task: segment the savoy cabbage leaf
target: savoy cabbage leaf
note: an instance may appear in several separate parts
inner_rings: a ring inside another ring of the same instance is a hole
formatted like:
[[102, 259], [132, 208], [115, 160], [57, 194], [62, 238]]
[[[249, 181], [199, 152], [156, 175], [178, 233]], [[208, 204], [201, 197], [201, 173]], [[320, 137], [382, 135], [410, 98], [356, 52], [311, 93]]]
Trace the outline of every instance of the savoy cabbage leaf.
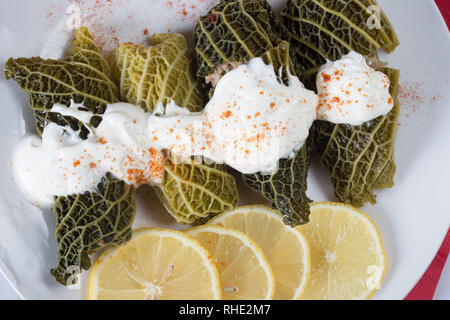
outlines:
[[354, 126], [342, 124], [337, 125], [324, 121], [318, 121], [314, 128], [315, 147], [320, 155], [323, 165], [329, 170], [336, 195], [340, 201], [360, 207], [366, 202], [375, 203], [376, 199], [373, 189], [393, 187], [394, 183], [394, 177], [396, 169], [394, 161], [394, 151], [399, 112], [399, 104], [397, 93], [399, 70], [385, 68], [380, 70], [387, 74], [391, 81], [390, 92], [394, 100], [394, 107], [387, 115], [379, 117], [360, 126]]
[[[165, 105], [171, 101], [192, 111], [201, 111], [203, 107], [203, 94], [192, 70], [192, 64], [184, 37], [179, 34], [170, 33], [166, 34], [155, 34], [152, 38], [152, 47], [137, 46], [128, 44], [120, 45], [109, 58], [115, 77], [120, 84], [121, 97], [128, 102], [139, 105], [146, 111], [152, 112], [159, 102]], [[170, 155], [165, 164], [162, 183], [153, 187], [166, 209], [179, 223], [191, 223], [200, 218], [206, 218], [224, 210], [233, 208], [238, 201], [237, 188], [234, 177], [227, 172], [224, 166], [190, 162], [184, 163], [175, 162]]]
[[[334, 61], [339, 59], [350, 51], [355, 51], [363, 55], [377, 59], [377, 50], [381, 49], [391, 53], [400, 43], [393, 28], [382, 9], [378, 6], [375, 0], [288, 0], [282, 13], [284, 24], [289, 34], [291, 45], [291, 55], [297, 72], [307, 88], [315, 89], [316, 85], [315, 80], [318, 69], [329, 60]], [[321, 156], [322, 162], [330, 172], [335, 193], [339, 200], [360, 207], [366, 202], [374, 203], [376, 198], [373, 189], [393, 186], [393, 179], [395, 172], [394, 149], [399, 109], [397, 95], [398, 70], [382, 69], [391, 79], [391, 94], [395, 100], [395, 106], [389, 114], [365, 123], [361, 126], [337, 125], [323, 121], [318, 121], [313, 125], [314, 147]]]
[[230, 63], [238, 63], [247, 62], [252, 58], [261, 56], [271, 48], [275, 47], [281, 42], [282, 38], [283, 29], [280, 22], [273, 12], [270, 6], [266, 0], [222, 0], [218, 4], [209, 11], [207, 15], [200, 17], [196, 25], [194, 32], [194, 39], [199, 67], [197, 73], [200, 78], [204, 78]]
[[153, 111], [159, 102], [165, 105], [172, 100], [179, 106], [185, 107], [191, 111], [200, 111], [203, 107], [203, 94], [193, 74], [192, 63], [185, 38], [180, 34], [169, 33], [165, 34], [153, 34], [152, 39], [152, 46], [146, 48], [144, 45], [122, 44], [107, 58], [113, 67], [114, 78], [120, 85], [121, 100], [140, 106], [147, 111]]
[[391, 24], [384, 13], [374, 0], [288, 0], [282, 13], [283, 17], [283, 22], [289, 34], [293, 59], [298, 73], [309, 88], [315, 88], [315, 76], [320, 66], [325, 64], [327, 60], [335, 61], [352, 50], [367, 56], [376, 54], [377, 49], [381, 48], [388, 52], [392, 52], [400, 43]]
[[[307, 176], [310, 164], [311, 144], [312, 140], [308, 139], [308, 141], [296, 152], [292, 158], [280, 159], [278, 165], [278, 169], [274, 174], [266, 175], [260, 173], [243, 175], [243, 179], [248, 186], [271, 202], [273, 207], [282, 213], [285, 224], [294, 226], [307, 223], [310, 211], [309, 206], [312, 201], [306, 196], [307, 186]], [[289, 53], [289, 43], [282, 41], [280, 45], [267, 51], [262, 57], [265, 63], [273, 65], [275, 70], [281, 70], [279, 80], [287, 84], [289, 75], [295, 74], [292, 65]]]
[[73, 275], [90, 268], [91, 263], [88, 255], [112, 244], [119, 244], [129, 240], [132, 234], [131, 226], [136, 212], [136, 205], [134, 188], [122, 181], [115, 178], [108, 172], [98, 185], [96, 191], [57, 197], [55, 202], [53, 211], [56, 219], [56, 238], [58, 246], [58, 257], [57, 266], [51, 272], [58, 282], [64, 285], [71, 285], [77, 280]]
[[70, 47], [68, 52], [68, 56], [66, 60], [74, 62], [79, 62], [93, 67], [110, 78], [112, 78], [111, 68], [109, 64], [105, 58], [101, 53], [100, 49], [95, 42], [92, 36], [89, 32], [87, 27], [79, 27], [75, 32], [75, 37]]
[[313, 141], [309, 139], [302, 147], [299, 151], [297, 151], [292, 159], [280, 159], [278, 171], [271, 175], [264, 175], [260, 173], [251, 175], [243, 175], [245, 183], [252, 189], [261, 193], [267, 199], [271, 202], [273, 207], [282, 213], [284, 223], [293, 226], [304, 224], [309, 222], [310, 203], [313, 202], [306, 196], [307, 186], [307, 174], [310, 164], [311, 142]]
[[[35, 115], [39, 135], [50, 121], [62, 126], [69, 126], [73, 131], [78, 131], [81, 138], [87, 138], [90, 130], [75, 118], [48, 111], [57, 103], [69, 106], [72, 100], [76, 103], [82, 103], [84, 107], [98, 116], [103, 113], [107, 104], [119, 101], [119, 91], [111, 77], [112, 73], [108, 63], [93, 40], [87, 29], [83, 27], [76, 30], [75, 38], [70, 47], [66, 58], [59, 60], [45, 60], [40, 57], [9, 59], [5, 67], [6, 78], [15, 80], [21, 89], [28, 94], [29, 104]], [[50, 273], [63, 285], [74, 284], [77, 279], [76, 275], [90, 267], [89, 254], [112, 244], [117, 244], [131, 238], [131, 225], [134, 219], [136, 208], [133, 188], [122, 181], [116, 179], [109, 173], [99, 181], [96, 191], [73, 195], [56, 197], [53, 211], [57, 222], [56, 237], [58, 245], [58, 258], [57, 265]], [[90, 125], [97, 126], [100, 121], [100, 117], [93, 117]]]
[[[69, 56], [62, 60], [43, 59], [39, 57], [10, 59], [6, 62], [5, 71], [6, 79], [13, 79], [28, 96], [29, 104], [35, 115], [37, 132], [41, 135], [47, 123], [53, 122], [63, 126], [68, 126], [75, 131], [80, 131], [80, 137], [86, 138], [89, 131], [82, 123], [72, 117], [50, 112], [54, 104], [58, 103], [69, 106], [72, 100], [76, 103], [82, 103], [90, 111], [95, 114], [103, 113], [107, 104], [119, 101], [119, 90], [108, 74], [109, 67], [105, 64], [105, 60], [99, 55], [99, 51], [86, 29], [82, 29], [76, 32], [76, 37], [69, 51]], [[99, 118], [94, 116], [92, 125], [98, 125]]]
[[[198, 75], [203, 77], [214, 86], [223, 74], [235, 67], [240, 63], [245, 63], [256, 57], [261, 57], [265, 63], [273, 65], [279, 81], [287, 84], [289, 75], [296, 75], [290, 56], [290, 44], [283, 39], [285, 34], [280, 23], [274, 15], [266, 0], [244, 1], [233, 0], [231, 1], [222, 1], [205, 16], [200, 18], [195, 29], [194, 36], [197, 55], [200, 65]], [[272, 206], [283, 214], [285, 223], [294, 226], [308, 221], [310, 199], [306, 196], [307, 184], [307, 175], [309, 167], [310, 147], [306, 143], [292, 158], [280, 160], [278, 171], [271, 175], [253, 174], [243, 175], [243, 179], [250, 188], [261, 194], [272, 203]]]
[[176, 220], [178, 223], [185, 224], [192, 223], [199, 219], [207, 219], [216, 214], [226, 210], [230, 210], [234, 208], [238, 199], [237, 189], [234, 176], [228, 173], [223, 165], [210, 165], [193, 163], [177, 163], [170, 158], [166, 160], [164, 176], [162, 184], [155, 188], [156, 193], [166, 209]]

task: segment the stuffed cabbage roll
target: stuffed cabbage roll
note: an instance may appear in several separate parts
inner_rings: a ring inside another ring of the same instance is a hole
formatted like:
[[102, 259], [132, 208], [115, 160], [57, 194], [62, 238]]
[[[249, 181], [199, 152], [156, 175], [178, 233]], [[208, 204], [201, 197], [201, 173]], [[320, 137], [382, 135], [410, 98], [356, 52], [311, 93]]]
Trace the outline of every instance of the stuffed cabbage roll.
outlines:
[[326, 60], [336, 61], [351, 50], [367, 56], [374, 55], [379, 48], [383, 49], [387, 52], [392, 52], [399, 44], [398, 38], [390, 22], [384, 13], [374, 0], [288, 0], [282, 13], [283, 22], [289, 33], [293, 58], [297, 72], [306, 85], [313, 89], [315, 85], [315, 76], [320, 66], [326, 63]]
[[[191, 61], [184, 36], [172, 33], [170, 34], [153, 34], [151, 47], [146, 47], [142, 45], [122, 44], [108, 58], [113, 68], [113, 73], [116, 80], [120, 85], [121, 96], [123, 100], [133, 104], [140, 105], [144, 110], [152, 112], [160, 102], [164, 106], [171, 101], [194, 112], [203, 110], [204, 98], [198, 82], [193, 73]], [[188, 163], [177, 163], [170, 154], [165, 163], [162, 183], [154, 187], [156, 193], [166, 209], [178, 223], [188, 224], [234, 207], [238, 200], [237, 188], [234, 176], [230, 175], [223, 166], [192, 162]]]
[[[57, 103], [69, 106], [72, 100], [83, 105], [94, 114], [99, 115], [103, 113], [107, 104], [119, 101], [119, 90], [111, 77], [112, 73], [108, 64], [86, 28], [84, 27], [76, 30], [75, 38], [69, 50], [66, 58], [59, 60], [45, 60], [40, 57], [11, 59], [7, 61], [5, 69], [6, 78], [15, 80], [22, 90], [26, 92], [29, 98], [29, 105], [34, 111], [37, 123], [37, 131], [40, 135], [47, 124], [53, 122], [61, 126], [68, 126], [82, 138], [87, 138], [90, 130], [77, 119], [48, 111]], [[50, 271], [57, 281], [64, 285], [76, 284], [77, 275], [82, 271], [90, 268], [89, 254], [113, 244], [119, 244], [131, 238], [131, 227], [136, 211], [134, 189], [108, 172], [99, 182], [97, 190], [80, 194], [56, 197], [53, 212], [57, 221], [56, 238], [58, 246], [58, 255], [57, 266]], [[100, 123], [101, 118], [93, 116], [91, 125], [96, 126]]]
[[88, 192], [66, 196], [57, 197], [54, 206], [54, 212], [56, 220], [56, 238], [58, 245], [58, 259], [57, 266], [51, 269], [51, 273], [60, 284], [71, 285], [76, 283], [77, 276], [81, 271], [90, 269], [91, 263], [88, 255], [110, 245], [120, 244], [131, 239], [132, 231], [131, 227], [136, 213], [136, 205], [134, 188], [123, 181], [117, 179], [109, 172], [99, 183], [95, 192]]
[[220, 0], [220, 3], [213, 7], [206, 15], [199, 18], [194, 31], [194, 41], [196, 46], [197, 60], [199, 65], [197, 73], [199, 78], [205, 78], [214, 73], [223, 73], [240, 63], [244, 63], [255, 57], [259, 57], [272, 48], [277, 46], [282, 40], [282, 27], [280, 22], [273, 12], [270, 6], [266, 0]]
[[[328, 60], [334, 61], [339, 59], [350, 51], [355, 51], [378, 63], [376, 50], [381, 49], [391, 53], [400, 43], [393, 28], [383, 11], [374, 0], [288, 0], [283, 13], [283, 22], [290, 34], [294, 64], [297, 71], [307, 87], [314, 90], [316, 86], [316, 75], [320, 67]], [[374, 188], [392, 187], [395, 173], [394, 148], [399, 110], [397, 95], [397, 89], [399, 70], [383, 69], [391, 81], [390, 91], [395, 103], [393, 109], [386, 115], [365, 123], [361, 126], [337, 125], [319, 120], [313, 125], [314, 147], [321, 155], [322, 163], [330, 171], [336, 196], [341, 201], [359, 207], [366, 202], [375, 203]]]
[[[226, 72], [231, 70], [240, 64], [248, 62], [253, 58], [260, 57], [268, 64], [272, 64], [278, 74], [281, 68], [279, 81], [286, 81], [289, 74], [296, 75], [292, 65], [289, 52], [289, 43], [283, 40], [284, 36], [283, 29], [280, 22], [273, 13], [269, 4], [264, 0], [252, 0], [248, 1], [238, 0], [223, 0], [205, 15], [199, 19], [194, 32], [194, 41], [196, 45], [197, 59], [200, 65], [197, 74], [213, 87]], [[271, 175], [253, 174], [243, 176], [245, 182], [252, 189], [260, 193], [271, 202], [273, 207], [280, 211], [283, 215], [285, 223], [293, 226], [308, 222], [309, 208], [310, 199], [306, 196], [310, 150], [309, 141], [292, 158], [280, 160], [278, 171]]]
[[[85, 27], [77, 30], [75, 39], [69, 51], [69, 56], [61, 60], [45, 60], [39, 57], [10, 59], [6, 62], [5, 71], [6, 78], [14, 80], [28, 95], [30, 108], [34, 111], [37, 132], [41, 135], [45, 126], [51, 121], [62, 126], [69, 126], [73, 131], [78, 132], [81, 138], [86, 138], [90, 131], [83, 124], [72, 117], [50, 112], [54, 104], [58, 103], [69, 106], [72, 100], [76, 103], [82, 103], [90, 111], [95, 114], [103, 113], [107, 104], [119, 101], [119, 90], [115, 83], [110, 77], [110, 69], [105, 59], [101, 56], [100, 51]], [[99, 119], [94, 117], [92, 125], [97, 126]]]
[[170, 33], [166, 34], [153, 34], [151, 41], [152, 45], [148, 48], [143, 45], [121, 44], [108, 58], [113, 70], [114, 77], [120, 88], [120, 97], [122, 101], [126, 101], [132, 104], [139, 105], [146, 111], [152, 112], [159, 103], [165, 105], [171, 101], [194, 112], [202, 110], [204, 105], [204, 97], [199, 85], [194, 76], [191, 59], [185, 39], [181, 34]]
[[358, 207], [362, 206], [367, 202], [374, 204], [376, 200], [374, 189], [393, 187], [396, 168], [394, 160], [394, 151], [396, 134], [398, 125], [399, 105], [397, 90], [398, 86], [399, 70], [384, 68], [380, 69], [390, 78], [390, 93], [394, 100], [394, 107], [388, 114], [367, 122], [360, 126], [354, 126], [342, 124], [337, 125], [324, 121], [318, 121], [315, 126], [315, 147], [321, 158], [323, 165], [329, 170], [336, 195], [341, 202], [348, 203]]
[[238, 198], [235, 177], [228, 173], [226, 167], [222, 165], [210, 165], [194, 163], [176, 163], [170, 158], [166, 160], [163, 183], [155, 188], [155, 192], [159, 197], [167, 211], [181, 224], [189, 224], [199, 220], [206, 220], [218, 213], [234, 208]]

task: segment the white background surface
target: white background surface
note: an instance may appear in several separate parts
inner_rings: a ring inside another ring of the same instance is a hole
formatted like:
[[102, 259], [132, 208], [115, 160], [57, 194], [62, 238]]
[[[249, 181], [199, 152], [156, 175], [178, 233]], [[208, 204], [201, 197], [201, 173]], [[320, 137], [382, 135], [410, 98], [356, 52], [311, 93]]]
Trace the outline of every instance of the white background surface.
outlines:
[[[449, 83], [450, 65], [450, 40], [447, 28], [432, 0], [379, 0], [398, 33], [402, 45], [393, 54], [386, 58], [392, 67], [401, 68], [401, 85], [415, 85], [418, 90], [426, 93], [419, 107], [403, 105], [396, 154], [398, 169], [395, 188], [378, 192], [378, 205], [366, 206], [362, 209], [372, 217], [381, 230], [389, 262], [389, 268], [381, 290], [373, 297], [380, 299], [402, 299], [412, 288], [426, 269], [437, 251], [449, 227], [450, 217], [447, 203], [448, 195], [450, 144], [448, 137], [448, 124], [450, 120], [450, 87]], [[12, 83], [0, 78], [0, 87], [3, 112], [0, 118], [0, 144], [4, 150], [0, 157], [0, 265], [25, 296], [31, 298], [81, 298], [82, 294], [60, 287], [48, 274], [56, 259], [54, 236], [54, 220], [51, 213], [42, 213], [21, 198], [11, 180], [9, 168], [11, 150], [22, 135], [32, 130], [32, 121], [23, 121], [31, 118], [23, 93]], [[58, 24], [48, 20], [50, 12], [62, 19], [69, 0], [53, 0], [43, 1], [19, 0], [15, 1], [0, 1], [0, 65], [10, 56], [27, 56], [38, 55]], [[195, 20], [194, 13], [188, 8], [187, 20], [180, 19], [179, 8], [166, 8], [162, 0], [114, 0], [123, 6], [118, 9], [106, 7], [105, 15], [95, 21], [96, 25], [88, 25], [95, 32], [113, 26], [117, 28], [115, 36], [121, 41], [138, 41], [143, 38], [143, 29], [147, 27], [150, 33], [171, 31], [190, 34]], [[145, 197], [146, 191], [139, 190], [139, 194], [148, 201], [139, 203], [138, 216], [148, 219], [136, 222], [150, 225], [171, 225], [170, 220], [155, 200]], [[315, 200], [333, 200], [329, 177], [314, 164], [310, 176], [308, 194]], [[196, 3], [198, 9], [205, 13], [204, 6], [216, 0], [181, 0], [182, 3]], [[0, 293], [11, 296], [11, 292], [0, 276]], [[448, 285], [444, 285], [437, 292], [448, 298]], [[255, 199], [242, 194], [243, 203], [255, 203]], [[285, 0], [272, 0], [275, 9], [279, 9]], [[442, 279], [448, 284], [449, 266]], [[437, 97], [434, 103], [428, 96]], [[21, 23], [17, 22], [19, 12]]]

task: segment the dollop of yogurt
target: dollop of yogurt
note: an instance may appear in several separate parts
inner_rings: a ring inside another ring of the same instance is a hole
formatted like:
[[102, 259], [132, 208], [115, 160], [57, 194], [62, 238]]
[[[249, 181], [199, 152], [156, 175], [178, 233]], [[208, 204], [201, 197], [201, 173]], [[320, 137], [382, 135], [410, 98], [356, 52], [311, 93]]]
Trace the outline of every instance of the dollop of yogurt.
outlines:
[[[73, 132], [69, 128], [50, 123], [44, 128], [42, 138], [34, 135], [24, 137], [18, 144], [13, 153], [12, 165], [14, 179], [26, 197], [34, 204], [44, 208], [52, 206], [55, 196], [62, 196], [94, 190], [106, 172], [111, 172], [118, 178], [136, 186], [146, 183], [160, 183], [162, 176], [164, 154], [154, 147], [147, 133], [147, 114], [139, 108], [128, 104], [118, 103], [107, 107], [101, 123], [97, 128], [92, 128], [88, 139], [84, 140], [78, 138], [77, 132]], [[80, 110], [80, 105], [72, 104], [70, 108], [62, 105], [55, 104], [52, 111], [71, 116], [88, 123], [92, 113]]]
[[53, 106], [52, 111], [76, 118], [87, 125], [91, 131], [87, 140], [81, 140], [71, 129], [51, 123], [45, 127], [42, 137], [28, 136], [21, 140], [14, 151], [12, 165], [15, 180], [31, 202], [43, 207], [52, 206], [55, 196], [92, 191], [107, 171], [134, 186], [160, 183], [163, 176], [166, 151], [170, 151], [181, 158], [200, 156], [218, 163], [224, 163], [243, 173], [272, 172], [277, 169], [278, 160], [290, 156], [303, 145], [308, 136], [309, 130], [316, 117], [317, 95], [313, 92], [305, 89], [297, 77], [290, 77], [288, 86], [278, 82], [272, 66], [267, 65], [258, 57], [248, 63], [228, 72], [219, 82], [212, 97], [202, 113], [192, 113], [170, 102], [167, 106], [158, 105], [154, 113], [146, 113], [140, 107], [125, 103], [108, 104], [99, 126], [95, 128], [89, 125], [90, 118], [94, 115], [81, 106], [73, 103], [70, 107], [57, 104]]
[[365, 58], [361, 55], [355, 52], [351, 52], [335, 62], [329, 62], [320, 68], [318, 74], [316, 83], [319, 99], [319, 104], [317, 110], [317, 118], [339, 124], [361, 125], [365, 122], [369, 121], [386, 114], [393, 108], [394, 102], [389, 92], [390, 80], [384, 73], [375, 70], [367, 65]]
[[261, 172], [270, 173], [277, 170], [278, 159], [289, 157], [294, 151], [302, 146], [308, 137], [310, 127], [316, 118], [317, 95], [304, 87], [297, 77], [290, 77], [288, 86], [279, 82], [272, 66], [264, 64], [263, 60], [258, 58], [245, 65], [241, 65], [221, 78], [215, 89], [214, 95], [204, 110], [208, 129], [206, 140], [207, 146], [202, 154], [219, 163], [225, 163], [243, 173], [252, 173]]

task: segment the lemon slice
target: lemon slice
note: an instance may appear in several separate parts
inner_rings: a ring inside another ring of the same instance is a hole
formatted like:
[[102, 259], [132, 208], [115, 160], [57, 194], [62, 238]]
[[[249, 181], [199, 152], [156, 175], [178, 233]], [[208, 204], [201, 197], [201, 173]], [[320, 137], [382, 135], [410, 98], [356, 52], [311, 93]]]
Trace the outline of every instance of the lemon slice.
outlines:
[[187, 234], [193, 237], [203, 244], [212, 255], [218, 268], [223, 291], [223, 298], [227, 300], [265, 300], [272, 299], [275, 291], [275, 279], [272, 270], [261, 249], [252, 239], [242, 232], [234, 229], [211, 225], [205, 225], [186, 230]]
[[387, 260], [379, 231], [373, 221], [366, 215], [348, 204], [322, 202], [311, 205], [310, 223], [298, 227], [308, 239], [311, 246], [311, 252], [312, 268], [311, 279], [305, 291], [303, 298], [308, 299], [367, 299], [377, 290], [384, 276], [387, 266]]
[[134, 232], [131, 240], [124, 245], [107, 250], [100, 258], [92, 269], [90, 280], [90, 290], [89, 294], [91, 299], [131, 299], [135, 300], [154, 299], [168, 300], [181, 299], [196, 299], [201, 300], [221, 298], [221, 290], [218, 270], [211, 255], [199, 242], [183, 233], [177, 231], [148, 228], [143, 228]]
[[298, 229], [292, 228], [285, 225], [282, 221], [282, 217], [280, 213], [267, 207], [260, 205], [250, 206], [239, 207], [234, 210], [225, 212], [211, 219], [207, 224], [215, 224], [240, 230], [244, 232], [260, 246], [271, 266], [275, 276], [276, 284], [274, 299], [299, 299], [305, 288], [311, 271], [310, 260], [309, 245], [306, 239]]

